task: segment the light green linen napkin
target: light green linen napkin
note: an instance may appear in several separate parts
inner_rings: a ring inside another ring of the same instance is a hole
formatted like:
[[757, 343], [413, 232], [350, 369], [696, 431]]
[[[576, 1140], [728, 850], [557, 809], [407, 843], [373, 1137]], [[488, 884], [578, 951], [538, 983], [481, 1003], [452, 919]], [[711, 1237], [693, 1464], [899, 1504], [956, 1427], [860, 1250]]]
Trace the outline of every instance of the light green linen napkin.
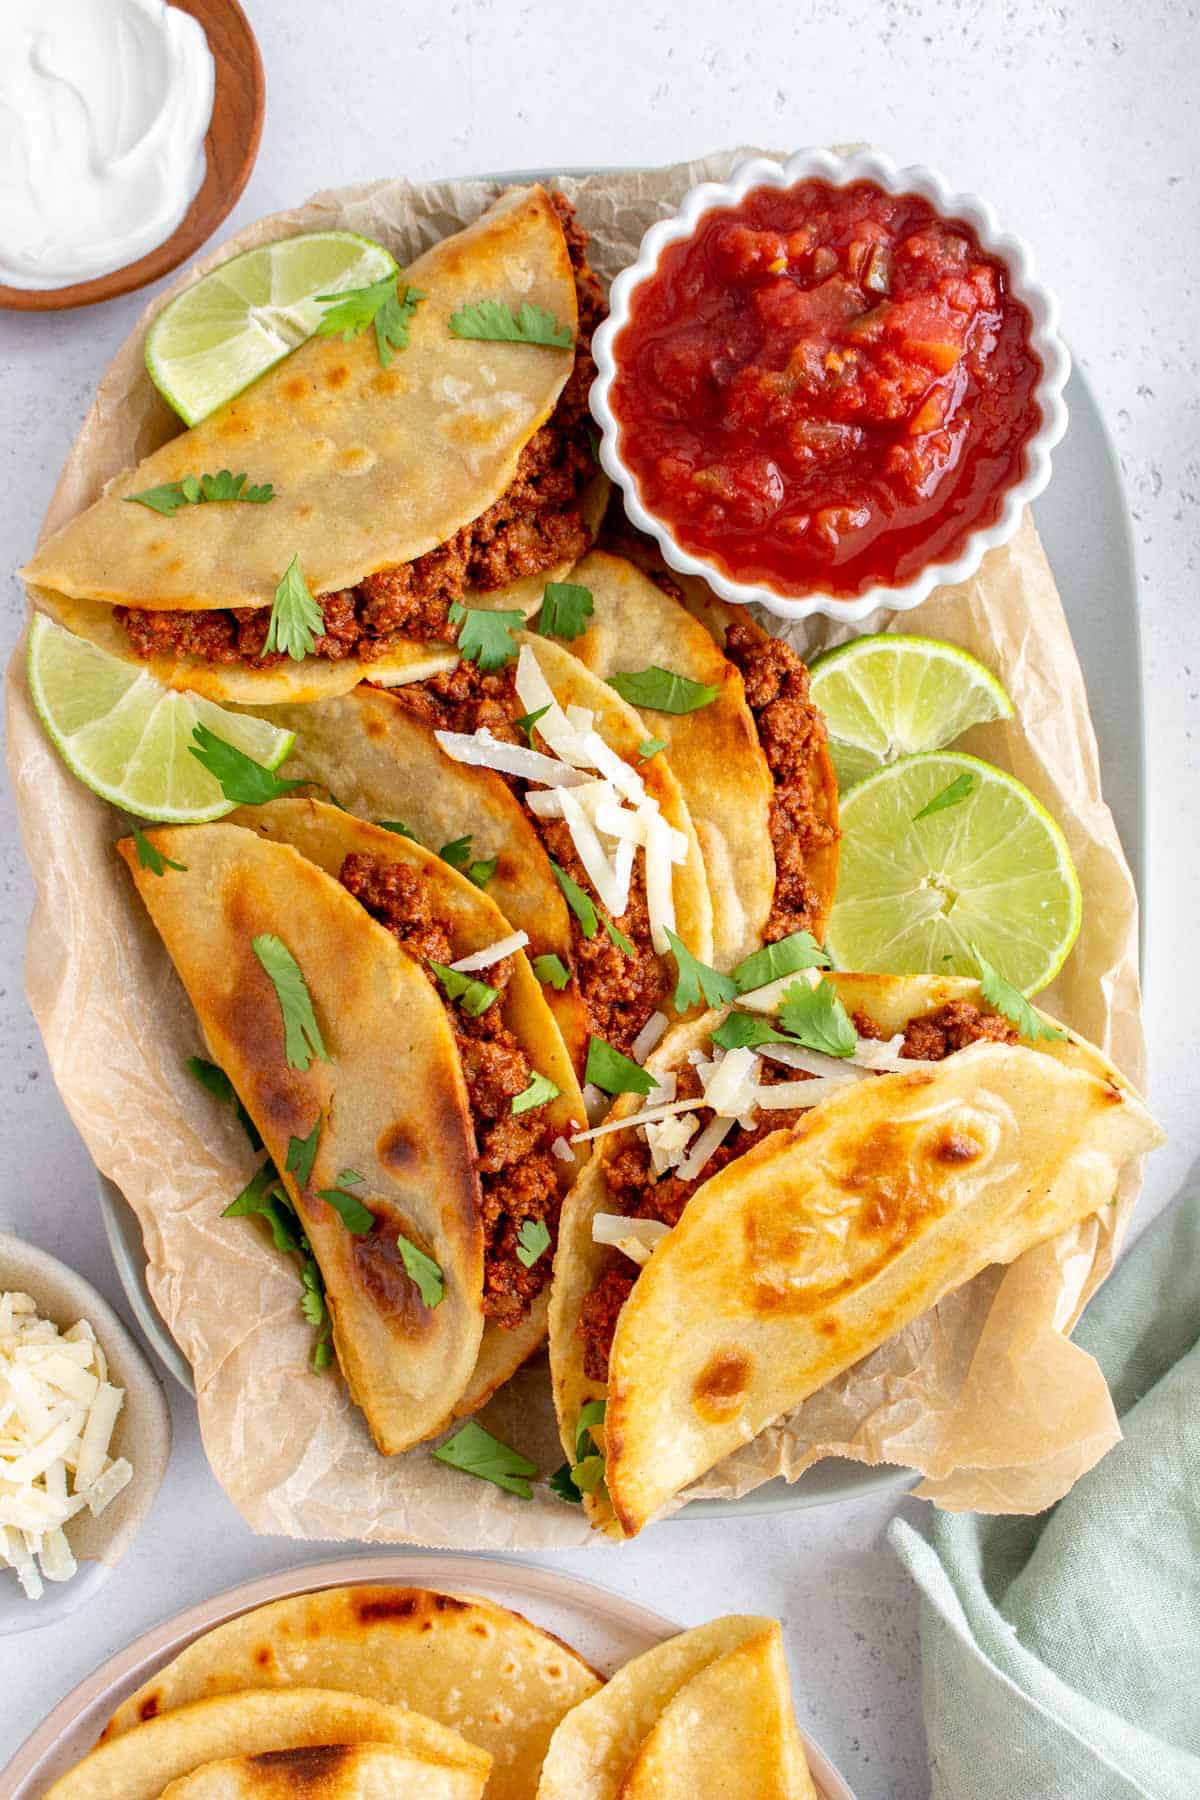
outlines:
[[1054, 1509], [1034, 1518], [934, 1515], [926, 1537], [898, 1519], [890, 1538], [920, 1588], [923, 1702], [934, 1800], [1200, 1800], [1200, 1195], [1180, 1199], [1139, 1239], [1090, 1306], [1075, 1335], [1106, 1371], [1125, 1437]]

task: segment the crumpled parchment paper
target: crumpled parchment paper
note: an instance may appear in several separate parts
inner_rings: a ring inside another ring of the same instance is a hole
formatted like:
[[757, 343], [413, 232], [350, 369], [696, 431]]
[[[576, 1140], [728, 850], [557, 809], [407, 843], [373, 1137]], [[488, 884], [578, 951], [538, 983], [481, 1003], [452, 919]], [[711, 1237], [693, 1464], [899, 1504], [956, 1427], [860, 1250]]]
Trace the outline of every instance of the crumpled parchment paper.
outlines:
[[[27, 950], [27, 989], [60, 1091], [98, 1166], [118, 1184], [142, 1222], [152, 1297], [194, 1368], [202, 1435], [214, 1472], [252, 1528], [266, 1533], [498, 1550], [571, 1546], [589, 1539], [582, 1515], [539, 1485], [530, 1503], [442, 1466], [421, 1448], [394, 1459], [380, 1457], [336, 1373], [310, 1374], [311, 1331], [298, 1312], [298, 1271], [250, 1222], [219, 1216], [256, 1165], [238, 1125], [186, 1072], [185, 1057], [203, 1050], [199, 1029], [170, 963], [112, 848], [121, 821], [71, 776], [43, 736], [24, 685], [22, 645], [8, 674], [8, 753], [23, 835], [39, 892]], [[1138, 1186], [1129, 1170], [1118, 1206], [1005, 1269], [989, 1270], [777, 1424], [700, 1483], [694, 1493], [728, 1497], [832, 1454], [920, 1470], [918, 1493], [949, 1509], [1036, 1512], [1060, 1497], [1121, 1435], [1099, 1368], [1065, 1336], [1114, 1260]], [[1029, 785], [1064, 827], [1085, 893], [1079, 945], [1040, 1003], [1104, 1048], [1135, 1083], [1143, 1078], [1135, 890], [1100, 790], [1097, 751], [1081, 675], [1052, 575], [1029, 519], [1011, 545], [991, 554], [970, 584], [937, 592], [915, 612], [867, 624], [947, 638], [977, 653], [1003, 680], [1017, 704], [1015, 721], [976, 729], [963, 746], [1000, 763]], [[354, 228], [388, 244], [401, 263], [480, 212], [500, 186], [480, 179], [413, 185], [399, 179], [331, 193], [251, 227], [199, 264], [200, 272], [237, 250], [309, 228]], [[179, 428], [143, 370], [141, 340], [158, 298], [103, 378], [45, 519], [49, 531], [96, 496], [104, 482]], [[698, 180], [724, 177], [743, 151], [671, 168], [562, 179], [592, 235], [594, 266], [607, 278], [633, 257], [643, 231]], [[549, 1471], [560, 1461], [545, 1361], [536, 1357], [486, 1410], [485, 1422]], [[819, 619], [788, 630], [806, 655], [852, 633]]]

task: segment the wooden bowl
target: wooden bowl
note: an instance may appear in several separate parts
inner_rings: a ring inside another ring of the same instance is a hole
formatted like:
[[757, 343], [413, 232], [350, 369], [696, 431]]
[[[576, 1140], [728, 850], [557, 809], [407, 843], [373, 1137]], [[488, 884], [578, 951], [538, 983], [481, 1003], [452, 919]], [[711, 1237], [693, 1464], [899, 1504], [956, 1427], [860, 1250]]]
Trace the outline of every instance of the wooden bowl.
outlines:
[[204, 27], [216, 67], [213, 113], [205, 142], [206, 170], [204, 181], [179, 226], [168, 239], [130, 265], [93, 279], [54, 289], [28, 290], [0, 284], [0, 308], [29, 311], [64, 310], [109, 300], [160, 279], [196, 252], [228, 215], [244, 188], [254, 164], [261, 137], [265, 105], [265, 76], [255, 36], [238, 0], [170, 0]]

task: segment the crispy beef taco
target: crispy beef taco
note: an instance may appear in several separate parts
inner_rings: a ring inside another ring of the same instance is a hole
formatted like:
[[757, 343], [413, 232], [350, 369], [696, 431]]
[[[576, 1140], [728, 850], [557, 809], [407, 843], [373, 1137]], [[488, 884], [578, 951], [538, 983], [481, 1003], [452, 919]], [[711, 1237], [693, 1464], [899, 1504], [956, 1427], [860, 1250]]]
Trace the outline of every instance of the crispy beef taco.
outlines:
[[526, 1800], [533, 1794], [551, 1735], [569, 1710], [601, 1689], [601, 1680], [576, 1653], [520, 1616], [483, 1599], [394, 1586], [368, 1585], [327, 1589], [283, 1599], [231, 1619], [193, 1642], [122, 1704], [104, 1731], [102, 1743], [136, 1728], [142, 1720], [223, 1694], [246, 1689], [311, 1685], [353, 1692], [434, 1718], [490, 1753], [495, 1762], [487, 1790], [489, 1800]]
[[[809, 698], [808, 670], [789, 644], [767, 633], [745, 610], [718, 601], [700, 581], [682, 582], [648, 561], [645, 571], [623, 556], [596, 550], [575, 567], [570, 579], [591, 591], [594, 611], [569, 649], [603, 680], [624, 682], [647, 697], [638, 702], [648, 737], [664, 740], [671, 767], [685, 795], [704, 855], [713, 902], [714, 964], [727, 970], [763, 943], [806, 929], [821, 941], [833, 899], [837, 869], [837, 787], [822, 717]], [[672, 711], [681, 701], [666, 676], [678, 676], [711, 692], [713, 698], [691, 710]]]
[[705, 1800], [816, 1800], [794, 1720], [779, 1624], [767, 1618], [734, 1614], [681, 1633], [626, 1663], [599, 1692], [575, 1707], [560, 1724], [550, 1742], [536, 1800], [647, 1800], [650, 1795]]
[[[482, 894], [447, 864], [388, 833], [313, 802], [279, 801], [244, 815], [253, 823], [152, 830], [148, 841], [164, 860], [157, 875], [128, 840], [120, 848], [199, 1017], [208, 1044], [256, 1126], [309, 1240], [323, 1276], [338, 1361], [381, 1451], [393, 1453], [431, 1436], [459, 1410], [472, 1410], [519, 1365], [544, 1334], [549, 1247], [527, 1268], [516, 1254], [526, 1218], [552, 1243], [561, 1196], [577, 1164], [550, 1147], [583, 1113], [569, 1059], [524, 956], [502, 956], [512, 932]], [[484, 955], [478, 974], [452, 971], [450, 962]]]
[[[143, 660], [159, 679], [221, 701], [263, 704], [343, 693], [365, 677], [384, 683], [401, 682], [453, 662], [452, 602], [534, 611], [547, 574], [565, 571], [591, 542], [605, 491], [591, 455], [585, 396], [594, 372], [588, 345], [603, 304], [581, 232], [567, 203], [536, 186], [509, 190], [476, 222], [431, 248], [406, 271], [403, 281], [423, 296], [412, 312], [406, 346], [383, 368], [373, 335], [312, 337], [237, 397], [112, 481], [98, 500], [41, 545], [25, 572], [37, 603], [74, 631], [127, 660]], [[321, 609], [324, 628], [302, 662], [266, 647], [275, 591], [294, 560]], [[455, 336], [451, 316], [482, 302], [539, 309], [570, 337], [569, 346]], [[182, 505], [168, 517], [130, 499], [165, 485], [230, 468], [275, 491], [268, 503]]]
[[[452, 1730], [423, 1715], [354, 1694], [303, 1686], [280, 1690], [237, 1692], [197, 1702], [140, 1724], [122, 1736], [101, 1744], [50, 1788], [45, 1800], [160, 1800], [165, 1788], [214, 1761], [331, 1745], [373, 1744], [397, 1747], [413, 1762], [468, 1778], [428, 1792], [451, 1800], [481, 1792], [491, 1766], [490, 1756]], [[221, 1793], [211, 1788], [205, 1800]]]
[[311, 779], [359, 815], [402, 823], [434, 850], [469, 839], [469, 856], [488, 872], [485, 887], [511, 925], [528, 933], [533, 959], [579, 1070], [585, 1067], [589, 1034], [628, 1055], [654, 1014], [664, 1012], [676, 978], [665, 929], [673, 929], [701, 959], [712, 955], [712, 909], [700, 848], [681, 789], [665, 757], [640, 755], [646, 733], [636, 712], [556, 641], [523, 632], [517, 657], [490, 671], [464, 658], [451, 670], [385, 694], [366, 688], [310, 708], [282, 709], [277, 717], [299, 734], [286, 774]]
[[1137, 1095], [1097, 1050], [1028, 1009], [1023, 1036], [969, 981], [806, 972], [677, 1028], [647, 1062], [659, 1085], [648, 1097], [623, 1096], [596, 1135], [592, 1160], [564, 1208], [551, 1305], [551, 1361], [562, 1438], [595, 1525], [631, 1536], [718, 1462], [991, 1263], [1005, 1263], [1110, 1203], [1123, 1165], [1162, 1138]]
[[164, 1788], [161, 1800], [290, 1800], [482, 1800], [488, 1776], [474, 1767], [436, 1762], [387, 1744], [332, 1744], [230, 1757], [207, 1763]]

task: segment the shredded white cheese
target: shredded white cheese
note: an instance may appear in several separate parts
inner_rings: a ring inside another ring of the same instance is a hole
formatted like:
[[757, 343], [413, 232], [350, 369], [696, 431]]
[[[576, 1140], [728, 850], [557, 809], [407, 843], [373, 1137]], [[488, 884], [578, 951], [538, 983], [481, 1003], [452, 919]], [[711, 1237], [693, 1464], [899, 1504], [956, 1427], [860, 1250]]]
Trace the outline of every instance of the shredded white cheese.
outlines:
[[735, 1126], [736, 1120], [732, 1117], [726, 1118], [715, 1114], [697, 1138], [687, 1157], [678, 1164], [676, 1172], [682, 1180], [691, 1180], [698, 1176], [725, 1138]]
[[39, 1317], [32, 1297], [20, 1292], [0, 1293], [0, 1562], [13, 1568], [27, 1596], [36, 1600], [43, 1591], [43, 1580], [66, 1581], [77, 1566], [63, 1528], [85, 1506], [97, 1517], [132, 1477], [129, 1461], [109, 1456], [110, 1439], [124, 1399], [124, 1391], [108, 1382], [107, 1362], [90, 1324], [81, 1320], [63, 1334], [52, 1321]]
[[486, 968], [526, 947], [530, 941], [525, 931], [516, 931], [490, 945], [457, 960], [449, 965], [454, 971], [465, 973]]
[[759, 1053], [771, 1060], [816, 1076], [840, 1081], [844, 1084], [854, 1084], [869, 1078], [869, 1070], [856, 1066], [856, 1059], [835, 1057], [826, 1053], [810, 1050], [800, 1045], [771, 1043], [759, 1046]]
[[816, 1077], [805, 1080], [756, 1087], [754, 1098], [756, 1105], [766, 1110], [809, 1109], [843, 1092], [850, 1083], [838, 1078]]
[[551, 1145], [552, 1154], [561, 1161], [575, 1163], [578, 1159], [570, 1144], [565, 1137], [560, 1135], [554, 1139]]
[[699, 1121], [694, 1112], [675, 1116], [645, 1126], [645, 1136], [656, 1175], [662, 1175], [682, 1161], [689, 1143], [699, 1128]]
[[646, 1058], [661, 1040], [668, 1027], [668, 1016], [662, 1012], [656, 1012], [651, 1015], [634, 1040], [631, 1046], [631, 1058], [639, 1064], [644, 1064]]
[[810, 969], [796, 972], [739, 995], [737, 1004], [741, 1008], [761, 1013], [774, 1013], [790, 987], [798, 983], [816, 986], [824, 972], [818, 969]]
[[614, 1246], [642, 1268], [649, 1261], [654, 1249], [669, 1233], [670, 1227], [660, 1221], [631, 1218], [616, 1214], [598, 1213], [592, 1219], [592, 1236], [595, 1243]]
[[736, 1119], [748, 1115], [754, 1108], [759, 1060], [754, 1051], [745, 1047], [730, 1049], [718, 1063], [700, 1066], [705, 1102], [719, 1116]]
[[572, 786], [585, 779], [579, 770], [532, 749], [498, 740], [491, 731], [484, 727], [472, 735], [439, 730], [434, 734], [442, 750], [454, 760], [515, 775], [521, 778], [555, 786]]
[[[602, 1121], [586, 1130], [574, 1133], [571, 1142], [576, 1143], [587, 1141], [616, 1132], [646, 1125], [679, 1113], [692, 1112], [708, 1108], [708, 1101], [702, 1096], [690, 1100], [676, 1101], [650, 1106], [637, 1113], [614, 1119], [604, 1119], [601, 1112]], [[589, 1119], [592, 1112], [589, 1106]]]

